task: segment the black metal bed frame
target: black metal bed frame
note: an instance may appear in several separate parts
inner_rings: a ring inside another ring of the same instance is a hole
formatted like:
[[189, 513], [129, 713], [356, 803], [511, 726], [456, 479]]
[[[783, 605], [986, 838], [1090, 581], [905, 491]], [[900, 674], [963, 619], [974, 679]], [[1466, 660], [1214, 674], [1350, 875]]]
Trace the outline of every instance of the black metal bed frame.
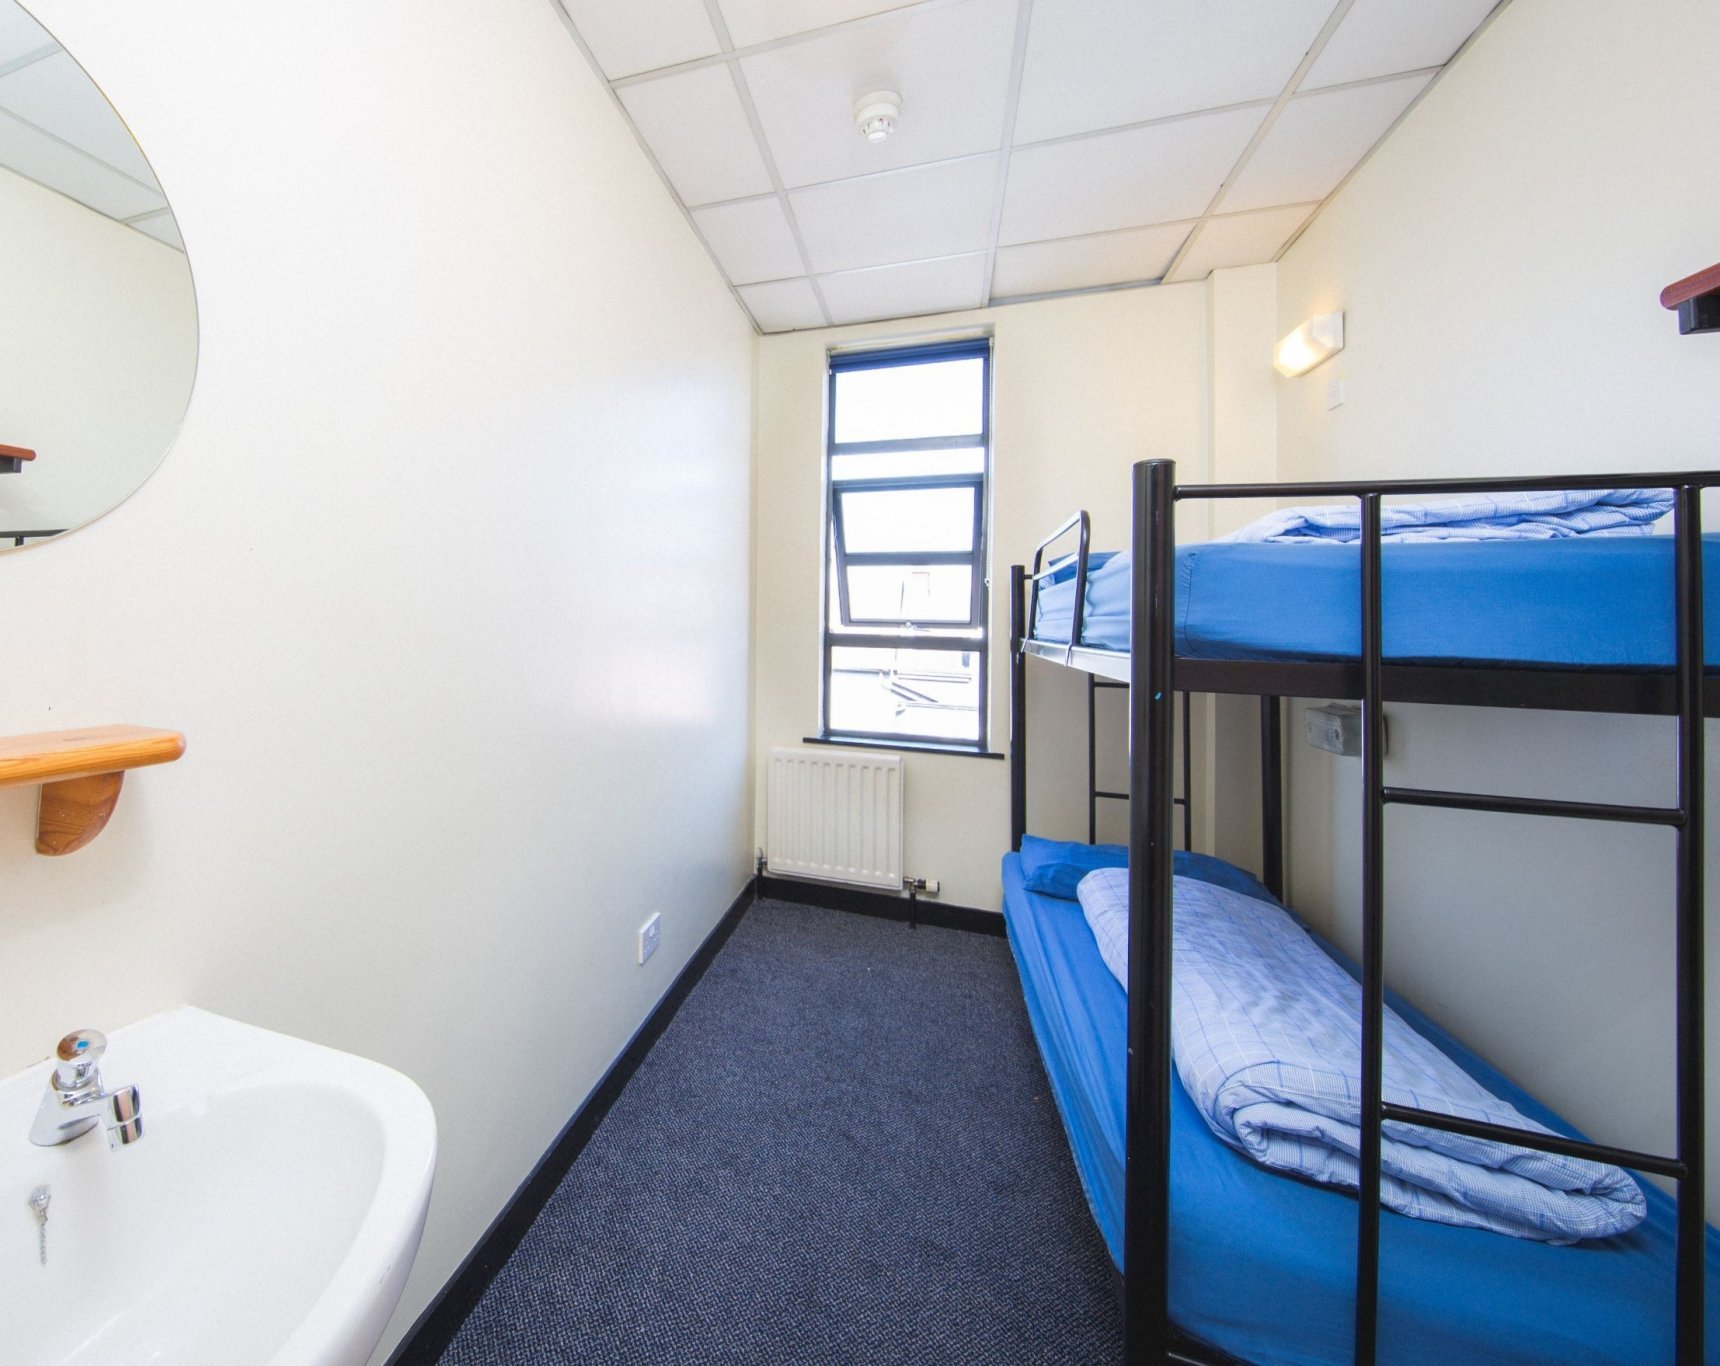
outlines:
[[[1011, 568], [1011, 846], [1019, 850], [1026, 812], [1026, 658], [1031, 654], [1126, 682], [1130, 691], [1130, 922], [1124, 1226], [1124, 1335], [1128, 1362], [1232, 1360], [1174, 1326], [1168, 1307], [1170, 1188], [1173, 716], [1176, 691], [1188, 690], [1261, 696], [1264, 882], [1277, 896], [1283, 893], [1282, 697], [1307, 696], [1360, 699], [1363, 713], [1361, 1128], [1354, 1360], [1371, 1366], [1376, 1356], [1382, 1126], [1388, 1120], [1613, 1164], [1677, 1181], [1675, 1360], [1685, 1366], [1704, 1360], [1704, 718], [1720, 713], [1720, 690], [1704, 670], [1701, 494], [1720, 483], [1720, 471], [1456, 480], [1176, 486], [1174, 461], [1152, 459], [1133, 466], [1132, 650], [1127, 656], [1080, 646], [1088, 566], [1087, 514], [1074, 516], [1035, 549], [1033, 566]], [[1394, 804], [1665, 826], [1676, 833], [1675, 1016], [1676, 1155], [1664, 1156], [1477, 1122], [1387, 1102], [1383, 1095], [1385, 809]], [[1675, 651], [1672, 669], [1613, 670], [1390, 665], [1382, 658], [1381, 507], [1386, 497], [1578, 488], [1673, 488]], [[1331, 663], [1184, 660], [1175, 655], [1174, 507], [1179, 501], [1286, 497], [1310, 499], [1357, 498], [1361, 513], [1361, 648], [1359, 660]], [[1668, 808], [1386, 786], [1383, 775], [1385, 702], [1670, 715], [1677, 718], [1677, 802]], [[1031, 632], [1046, 547], [1078, 530], [1073, 618], [1069, 642], [1035, 641]]]
[[[1098, 843], [1098, 813], [1100, 800], [1128, 801], [1129, 792], [1101, 789], [1098, 769], [1098, 717], [1097, 696], [1100, 691], [1128, 691], [1127, 683], [1088, 673], [1087, 678], [1087, 752], [1088, 844]], [[1182, 809], [1182, 848], [1193, 850], [1192, 761], [1191, 693], [1184, 690], [1179, 693], [1180, 711], [1177, 724], [1180, 750], [1180, 789], [1172, 799], [1173, 805]]]

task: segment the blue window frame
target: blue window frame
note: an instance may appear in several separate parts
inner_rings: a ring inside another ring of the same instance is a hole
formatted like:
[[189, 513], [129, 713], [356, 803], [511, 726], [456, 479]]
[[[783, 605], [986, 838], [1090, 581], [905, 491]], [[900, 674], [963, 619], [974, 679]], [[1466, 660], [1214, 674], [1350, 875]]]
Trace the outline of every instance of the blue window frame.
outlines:
[[822, 736], [917, 743], [986, 749], [989, 585], [987, 567], [991, 416], [991, 342], [982, 339], [880, 351], [836, 353], [829, 357], [826, 452], [827, 587], [824, 616]]

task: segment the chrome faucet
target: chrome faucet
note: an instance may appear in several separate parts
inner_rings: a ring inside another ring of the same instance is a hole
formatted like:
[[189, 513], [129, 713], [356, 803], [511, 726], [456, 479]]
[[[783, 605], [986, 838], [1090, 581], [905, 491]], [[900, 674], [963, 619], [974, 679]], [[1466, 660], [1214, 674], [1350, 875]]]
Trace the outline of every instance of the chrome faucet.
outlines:
[[108, 1044], [104, 1035], [94, 1030], [79, 1030], [60, 1039], [53, 1056], [56, 1064], [29, 1134], [30, 1141], [42, 1147], [67, 1143], [105, 1122], [110, 1147], [117, 1148], [136, 1142], [143, 1136], [140, 1095], [134, 1085], [110, 1091], [103, 1089], [98, 1063]]

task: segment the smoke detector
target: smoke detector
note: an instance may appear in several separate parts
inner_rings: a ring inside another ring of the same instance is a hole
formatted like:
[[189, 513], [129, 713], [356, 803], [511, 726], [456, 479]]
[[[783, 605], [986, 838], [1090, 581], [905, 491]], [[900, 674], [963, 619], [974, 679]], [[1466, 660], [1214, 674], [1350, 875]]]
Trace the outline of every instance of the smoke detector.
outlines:
[[861, 97], [855, 105], [855, 117], [858, 130], [870, 142], [881, 142], [893, 132], [900, 116], [900, 97], [895, 91], [874, 91]]

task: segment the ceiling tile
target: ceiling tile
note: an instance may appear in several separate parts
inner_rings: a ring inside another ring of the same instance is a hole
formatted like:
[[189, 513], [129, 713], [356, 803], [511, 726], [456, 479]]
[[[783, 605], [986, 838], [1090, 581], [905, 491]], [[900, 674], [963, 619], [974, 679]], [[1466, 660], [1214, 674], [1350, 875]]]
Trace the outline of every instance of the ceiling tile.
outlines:
[[57, 46], [52, 36], [18, 5], [11, 3], [0, 3], [0, 66], [43, 48]]
[[130, 226], [181, 251], [185, 248], [174, 217], [171, 212], [164, 211], [130, 221]]
[[1431, 78], [1423, 75], [1383, 83], [1297, 97], [1288, 104], [1219, 206], [1227, 212], [1324, 199], [1378, 141]]
[[1210, 219], [1203, 224], [1191, 247], [1169, 282], [1174, 283], [1204, 279], [1212, 270], [1265, 263], [1273, 260], [1290, 236], [1300, 228], [1317, 206], [1305, 204]]
[[163, 196], [15, 117], [0, 111], [0, 165], [61, 193], [101, 213], [117, 218], [127, 218], [166, 206]]
[[1264, 117], [1264, 110], [1250, 109], [1203, 116], [1072, 141], [1015, 150], [1010, 162], [1000, 242], [1013, 244], [1193, 218], [1202, 215]]
[[1303, 90], [1441, 65], [1448, 61], [1494, 8], [1499, 0], [1357, 0], [1304, 80]]
[[1277, 99], [1333, 9], [1328, 0], [1035, 0], [1016, 126], [1017, 144], [1250, 101]]
[[1186, 222], [1000, 248], [997, 254], [992, 289], [993, 298], [1150, 281], [1161, 278], [1193, 226]]
[[984, 250], [987, 244], [997, 171], [995, 157], [987, 156], [807, 188], [791, 192], [789, 199], [815, 272], [839, 271]]
[[800, 33], [900, 7], [910, 0], [719, 0], [734, 46], [744, 47], [792, 34]]
[[844, 324], [976, 308], [985, 302], [985, 254], [979, 253], [967, 256], [915, 262], [823, 276], [819, 280], [834, 323]]
[[613, 79], [718, 53], [721, 49], [703, 0], [561, 0], [562, 5], [606, 75]]
[[[741, 66], [784, 185], [799, 186], [997, 149], [1001, 142], [1017, 8], [1016, 0], [962, 0], [958, 3], [908, 13], [776, 48], [744, 59]], [[880, 144], [865, 141], [854, 124], [856, 98], [878, 89], [894, 90], [902, 96], [902, 115], [896, 132]]]
[[156, 182], [147, 161], [117, 113], [74, 60], [63, 51], [0, 78], [0, 106], [145, 184], [153, 187]]
[[795, 279], [739, 287], [737, 292], [762, 331], [775, 332], [824, 326], [824, 316], [808, 279]]
[[803, 274], [806, 268], [780, 201], [775, 196], [694, 210], [692, 216], [731, 283], [742, 284], [784, 279]]
[[717, 65], [624, 87], [618, 93], [635, 125], [685, 204], [690, 206], [768, 193], [773, 187], [727, 65]]

